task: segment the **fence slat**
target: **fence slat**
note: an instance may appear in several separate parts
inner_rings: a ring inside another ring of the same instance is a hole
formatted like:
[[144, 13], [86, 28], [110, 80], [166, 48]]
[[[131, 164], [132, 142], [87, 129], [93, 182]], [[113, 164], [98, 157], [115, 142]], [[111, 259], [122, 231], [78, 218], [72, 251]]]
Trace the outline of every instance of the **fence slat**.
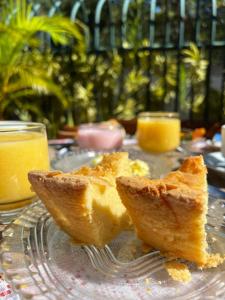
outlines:
[[216, 27], [215, 21], [216, 23], [217, 10], [216, 5], [216, 0], [211, 0], [211, 4], [210, 21], [210, 46], [208, 50], [208, 64], [206, 77], [205, 84], [205, 90], [206, 90], [204, 102], [204, 120], [205, 124], [207, 124], [209, 120], [210, 102], [210, 89], [211, 79], [212, 63], [212, 59], [213, 51], [212, 46], [215, 39], [216, 33], [215, 29], [216, 31], [215, 25]]
[[181, 61], [181, 49], [183, 48], [184, 44], [184, 27], [185, 9], [185, 0], [180, 0], [179, 3], [179, 18], [178, 37], [178, 43], [177, 41], [178, 46], [177, 55], [177, 67], [176, 86], [176, 93], [174, 109], [176, 112], [179, 111], [179, 103], [180, 85], [180, 79]]

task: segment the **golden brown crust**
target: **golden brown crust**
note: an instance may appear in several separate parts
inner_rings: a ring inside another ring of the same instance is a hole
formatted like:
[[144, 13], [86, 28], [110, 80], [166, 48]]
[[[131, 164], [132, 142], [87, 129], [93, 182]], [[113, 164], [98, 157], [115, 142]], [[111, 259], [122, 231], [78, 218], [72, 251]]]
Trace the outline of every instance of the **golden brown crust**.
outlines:
[[163, 197], [170, 199], [174, 203], [180, 203], [180, 205], [185, 205], [189, 209], [194, 209], [201, 210], [203, 209], [203, 205], [201, 200], [202, 192], [193, 190], [183, 187], [179, 187], [179, 185], [174, 185], [168, 184], [162, 181], [154, 182], [149, 181], [146, 186], [146, 182], [141, 182], [142, 179], [136, 178], [118, 177], [116, 181], [118, 190], [125, 189], [127, 193], [134, 194], [138, 197], [138, 196], [145, 197], [147, 201], [151, 201], [151, 197], [156, 197], [160, 199]]
[[126, 207], [133, 221], [138, 237], [146, 243], [161, 251], [169, 256], [183, 258], [201, 264], [206, 263], [206, 249], [207, 245], [204, 225], [206, 221], [207, 203], [207, 194], [206, 171], [202, 157], [193, 157], [186, 159], [179, 170], [168, 174], [165, 178], [157, 180], [152, 180], [141, 177], [121, 177], [117, 178], [117, 188], [123, 203]]
[[197, 156], [195, 156], [186, 158], [183, 162], [179, 169], [182, 172], [194, 174], [207, 173], [207, 169], [204, 163], [203, 156], [201, 155]]
[[194, 209], [201, 210], [204, 208], [204, 204], [202, 200], [203, 192], [204, 180], [204, 176], [199, 176], [199, 180], [196, 176], [197, 174], [202, 175], [200, 174], [206, 175], [206, 168], [205, 168], [202, 156], [198, 157], [191, 157], [186, 159], [183, 163], [179, 170], [174, 172], [169, 173], [164, 179], [155, 180], [151, 180], [144, 177], [120, 177], [116, 179], [118, 189], [126, 189], [129, 193], [138, 195], [143, 196], [147, 199], [151, 199], [151, 197], [157, 197], [159, 198], [166, 197], [170, 199], [174, 202], [180, 203], [190, 209]]
[[40, 190], [44, 189], [49, 190], [55, 191], [55, 189], [59, 190], [64, 193], [66, 194], [68, 188], [70, 192], [71, 191], [76, 192], [77, 190], [82, 189], [86, 187], [88, 183], [88, 180], [84, 177], [72, 175], [68, 174], [66, 175], [59, 171], [54, 171], [50, 172], [44, 171], [33, 171], [28, 173], [28, 178], [34, 188], [34, 189], [40, 187]]
[[100, 177], [118, 176], [124, 174], [126, 174], [126, 172], [128, 176], [131, 172], [131, 168], [128, 162], [128, 153], [126, 152], [115, 152], [117, 153], [105, 154], [102, 159], [101, 163], [96, 166], [92, 168], [85, 166], [81, 168], [78, 170], [71, 172], [71, 174], [79, 175], [94, 176]]
[[[115, 176], [122, 174], [131, 174], [128, 157], [128, 153], [112, 153], [104, 156], [102, 163], [94, 168], [83, 167], [80, 170], [69, 173], [63, 173], [59, 171], [45, 172], [37, 171], [33, 171], [29, 173], [28, 177], [33, 189], [45, 205], [54, 218], [57, 224], [61, 227], [75, 239], [87, 244], [94, 244], [97, 246], [102, 246], [110, 236], [116, 235], [120, 231], [123, 226], [127, 226], [129, 219], [125, 208], [121, 202], [115, 186]], [[111, 195], [112, 199], [112, 203], [116, 208], [111, 210], [103, 205], [102, 199], [102, 195], [105, 191], [110, 192], [106, 195]], [[117, 212], [113, 215], [117, 208], [121, 214], [117, 218]], [[106, 229], [103, 228], [105, 223], [109, 224]], [[101, 204], [96, 206], [97, 201]]]
[[[89, 214], [86, 203], [86, 192], [88, 185], [88, 179], [84, 177], [71, 175], [67, 175], [65, 176], [60, 173], [55, 175], [51, 172], [39, 172], [31, 171], [28, 176], [33, 188], [36, 193], [44, 203], [46, 207], [50, 212], [54, 218], [57, 224], [73, 237], [78, 237], [80, 230], [82, 230], [84, 222], [86, 226], [83, 233], [83, 238], [91, 243], [93, 242], [90, 238], [90, 232], [92, 232], [92, 228], [89, 223], [90, 219], [88, 214]], [[76, 216], [76, 220], [74, 223], [74, 216]]]
[[100, 185], [107, 186], [111, 186], [113, 185], [109, 178], [99, 176], [99, 177], [80, 175], [78, 175], [70, 173], [63, 173], [60, 171], [43, 172], [39, 171], [31, 171], [33, 172], [29, 172], [28, 176], [29, 180], [32, 184], [33, 185], [32, 181], [32, 177], [36, 176], [40, 176], [38, 177], [41, 182], [45, 182], [46, 185], [49, 186], [49, 189], [53, 189], [53, 184], [58, 185], [65, 191], [65, 197], [66, 195], [66, 191], [67, 185], [71, 185], [71, 187], [74, 191], [78, 190], [83, 186], [87, 187], [88, 184], [92, 182]]

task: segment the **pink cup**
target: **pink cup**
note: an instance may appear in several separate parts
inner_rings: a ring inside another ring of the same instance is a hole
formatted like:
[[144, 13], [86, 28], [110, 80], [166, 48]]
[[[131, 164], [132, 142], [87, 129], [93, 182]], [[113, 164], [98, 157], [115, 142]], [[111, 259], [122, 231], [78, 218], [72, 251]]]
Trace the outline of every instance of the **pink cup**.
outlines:
[[77, 139], [78, 145], [82, 148], [98, 150], [108, 150], [117, 149], [121, 147], [123, 142], [123, 140], [125, 133], [123, 128], [119, 125], [114, 125], [90, 123], [91, 124], [84, 124], [78, 127]]

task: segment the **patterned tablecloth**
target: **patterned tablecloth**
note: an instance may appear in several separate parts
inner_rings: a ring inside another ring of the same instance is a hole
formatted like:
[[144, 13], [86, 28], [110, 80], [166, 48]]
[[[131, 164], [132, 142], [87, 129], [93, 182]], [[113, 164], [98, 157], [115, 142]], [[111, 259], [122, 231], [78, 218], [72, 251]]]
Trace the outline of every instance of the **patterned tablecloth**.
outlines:
[[[16, 294], [14, 292], [12, 288], [11, 284], [10, 284], [6, 281], [5, 280], [3, 272], [1, 269], [1, 264], [0, 267], [0, 299], [3, 300], [20, 300], [20, 297]], [[5, 226], [6, 225], [0, 225], [0, 240], [1, 238], [1, 232], [4, 230]]]
[[0, 268], [0, 299], [3, 300], [18, 300], [21, 298], [18, 295], [13, 292], [11, 285], [7, 283], [4, 279], [4, 276]]

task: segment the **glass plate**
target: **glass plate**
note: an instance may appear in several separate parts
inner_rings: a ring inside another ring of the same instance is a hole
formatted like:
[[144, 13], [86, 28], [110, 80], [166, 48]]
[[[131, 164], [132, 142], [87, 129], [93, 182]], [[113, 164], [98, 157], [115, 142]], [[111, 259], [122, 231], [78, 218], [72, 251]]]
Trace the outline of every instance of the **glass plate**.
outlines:
[[[138, 146], [132, 145], [132, 147], [125, 147], [120, 151], [127, 151], [129, 154], [129, 158], [134, 159], [140, 159], [144, 161], [149, 165], [150, 169], [151, 178], [158, 178], [166, 174], [172, 170], [178, 168], [180, 164], [180, 159], [184, 158], [184, 153], [182, 153], [177, 151], [173, 151], [161, 154], [153, 154], [147, 153], [142, 151]], [[75, 149], [72, 151], [68, 151], [64, 149], [58, 156], [57, 159], [52, 161], [52, 168], [56, 170], [60, 170], [64, 172], [68, 172], [75, 169], [79, 168], [84, 165], [91, 165], [94, 158], [104, 152], [100, 152], [85, 150]]]
[[[41, 202], [37, 201], [26, 209], [20, 217], [4, 231], [1, 246], [1, 254], [2, 266], [8, 279], [13, 285], [15, 290], [20, 294], [22, 299], [43, 300], [47, 299], [56, 300], [66, 299], [87, 300], [130, 300], [199, 299], [209, 300], [224, 299], [225, 291], [225, 265], [216, 268], [202, 271], [196, 269], [191, 263], [189, 266], [192, 273], [192, 281], [186, 284], [175, 282], [168, 275], [163, 265], [153, 274], [146, 279], [132, 280], [124, 278], [109, 278], [94, 269], [84, 250], [71, 242], [70, 237], [58, 228]], [[207, 227], [209, 244], [212, 252], [225, 253], [225, 226], [224, 222], [225, 210], [225, 201], [211, 197], [209, 207], [208, 223]], [[151, 177], [159, 177], [177, 167], [182, 154], [173, 152], [162, 155], [151, 155], [143, 152], [138, 149], [133, 148], [128, 150], [131, 158], [145, 160], [151, 167]], [[124, 232], [109, 245], [115, 256], [120, 260], [132, 260], [142, 255], [133, 232]], [[84, 164], [90, 164], [92, 160], [98, 153], [91, 151], [75, 151], [63, 153], [53, 164], [53, 168], [68, 171], [75, 169]], [[133, 250], [133, 243], [137, 249], [134, 255]], [[126, 256], [122, 255], [125, 251]]]
[[[42, 300], [46, 299], [113, 300], [147, 300], [152, 299], [156, 300], [163, 299], [202, 299], [207, 300], [224, 299], [225, 291], [225, 268], [224, 264], [216, 268], [201, 271], [193, 265], [189, 264], [192, 275], [192, 281], [185, 284], [173, 281], [167, 274], [163, 265], [147, 279], [131, 280], [124, 278], [110, 278], [95, 270], [92, 266], [84, 250], [79, 246], [72, 243], [69, 236], [58, 228], [41, 202], [37, 201], [25, 210], [21, 216], [3, 232], [3, 241], [1, 245], [1, 252], [2, 266], [5, 271], [7, 279], [11, 281], [16, 291], [20, 294], [22, 299]], [[225, 208], [225, 200], [210, 198], [207, 229], [210, 252], [225, 253], [225, 226], [224, 222]], [[133, 232], [124, 232], [109, 245], [115, 256], [121, 260], [133, 260], [134, 256], [124, 256], [120, 253], [125, 250], [126, 245], [132, 244], [135, 239]]]

